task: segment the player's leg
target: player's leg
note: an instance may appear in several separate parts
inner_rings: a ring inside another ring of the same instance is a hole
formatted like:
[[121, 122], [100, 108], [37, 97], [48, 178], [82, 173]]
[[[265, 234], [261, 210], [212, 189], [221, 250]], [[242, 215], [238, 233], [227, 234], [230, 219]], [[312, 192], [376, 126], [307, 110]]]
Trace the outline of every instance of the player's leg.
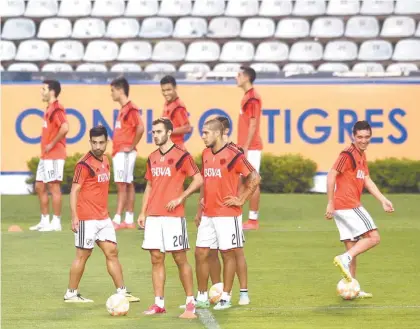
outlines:
[[[259, 185], [253, 194], [250, 199], [249, 208], [249, 214], [248, 221], [243, 224], [243, 230], [255, 230], [259, 228], [259, 214], [260, 192], [260, 187]], [[260, 169], [261, 159], [261, 151], [257, 150], [249, 150], [248, 153], [247, 159], [256, 170], [258, 173]]]
[[113, 164], [114, 182], [116, 183], [117, 193], [117, 207], [115, 215], [113, 219], [113, 222], [115, 229], [119, 229], [121, 224], [121, 215], [126, 205], [127, 199], [127, 195], [128, 185], [126, 182], [126, 178], [128, 171], [128, 158], [124, 152], [117, 152], [113, 158]]
[[[356, 278], [356, 257], [353, 257], [350, 263], [350, 272], [353, 278]], [[344, 243], [346, 250], [347, 251], [351, 249], [357, 242], [358, 241], [346, 240], [345, 239]]]
[[39, 162], [37, 169], [35, 185], [35, 190], [38, 196], [40, 205], [41, 218], [39, 223], [35, 225], [30, 227], [32, 231], [41, 229], [41, 228], [49, 226], [50, 222], [49, 209], [49, 201], [47, 187], [44, 182], [46, 179], [45, 174], [45, 170], [44, 161], [42, 158]]
[[135, 229], [136, 227], [134, 221], [134, 214], [135, 192], [135, 188], [133, 183], [134, 179], [134, 171], [136, 159], [137, 156], [136, 151], [132, 151], [131, 153], [125, 154], [127, 167], [126, 168], [125, 183], [127, 183], [126, 192], [125, 216], [124, 221], [121, 225], [122, 229], [123, 228]]
[[248, 293], [248, 278], [247, 265], [245, 256], [244, 252], [244, 248], [237, 248], [236, 250], [235, 248], [236, 266], [236, 273], [238, 277], [240, 288], [240, 294], [239, 305], [247, 305], [251, 302], [250, 301]]
[[213, 285], [222, 282], [221, 277], [221, 263], [219, 257], [219, 252], [217, 248], [216, 249], [210, 248], [208, 259], [209, 265], [210, 277], [212, 284]]

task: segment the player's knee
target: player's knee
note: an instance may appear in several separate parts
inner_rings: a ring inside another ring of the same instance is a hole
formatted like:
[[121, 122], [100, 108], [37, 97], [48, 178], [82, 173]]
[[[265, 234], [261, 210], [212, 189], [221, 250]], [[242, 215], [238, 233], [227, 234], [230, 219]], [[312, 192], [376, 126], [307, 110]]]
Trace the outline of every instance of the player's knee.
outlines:
[[373, 231], [370, 237], [371, 240], [374, 245], [378, 245], [379, 244], [381, 239], [379, 233], [378, 233], [375, 231]]
[[44, 183], [40, 182], [36, 182], [35, 185], [35, 190], [37, 194], [42, 194], [46, 193], [46, 188]]
[[183, 252], [174, 252], [173, 255], [174, 260], [178, 267], [183, 266], [186, 264], [188, 264], [188, 261], [185, 253]]
[[128, 184], [126, 183], [122, 183], [118, 182], [117, 184], [116, 182], [117, 190], [120, 192], [126, 192], [127, 190]]
[[87, 261], [87, 260], [90, 256], [92, 252], [91, 250], [79, 250], [76, 255], [76, 260], [83, 263]]
[[151, 261], [152, 265], [156, 265], [163, 264], [164, 260], [164, 254], [159, 252], [155, 253], [152, 253], [151, 256]]
[[207, 248], [196, 248], [195, 251], [195, 258], [197, 262], [202, 262], [206, 261], [209, 255], [209, 252]]
[[112, 260], [118, 258], [118, 250], [116, 246], [114, 247], [116, 248], [110, 248], [105, 254], [105, 255], [108, 260]]

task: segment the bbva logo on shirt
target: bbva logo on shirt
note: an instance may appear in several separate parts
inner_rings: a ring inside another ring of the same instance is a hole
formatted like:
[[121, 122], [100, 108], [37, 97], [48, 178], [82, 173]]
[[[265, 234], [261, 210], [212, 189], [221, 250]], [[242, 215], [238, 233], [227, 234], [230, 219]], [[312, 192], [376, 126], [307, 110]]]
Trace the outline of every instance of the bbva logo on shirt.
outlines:
[[98, 174], [98, 183], [108, 182], [110, 179], [110, 174], [106, 173], [101, 173], [103, 174]]
[[204, 177], [217, 177], [221, 178], [222, 177], [221, 173], [221, 169], [217, 168], [207, 168], [205, 169], [204, 170]]
[[360, 179], [364, 179], [365, 178], [365, 174], [363, 170], [357, 170], [356, 177], [356, 178]]
[[152, 174], [153, 177], [166, 176], [171, 176], [171, 171], [169, 167], [157, 167], [155, 168], [151, 168]]

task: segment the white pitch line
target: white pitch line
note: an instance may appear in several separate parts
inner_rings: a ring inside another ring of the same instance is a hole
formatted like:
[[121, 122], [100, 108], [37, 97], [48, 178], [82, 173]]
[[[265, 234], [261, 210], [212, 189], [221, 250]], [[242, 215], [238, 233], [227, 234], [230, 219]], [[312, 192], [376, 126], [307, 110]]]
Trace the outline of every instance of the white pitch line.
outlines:
[[199, 319], [206, 329], [221, 329], [217, 321], [210, 310], [208, 309], [196, 309], [196, 313], [199, 315]]
[[321, 306], [295, 307], [291, 306], [281, 307], [268, 307], [238, 308], [235, 310], [256, 311], [296, 311], [319, 310], [341, 310], [352, 309], [350, 310], [359, 309], [376, 309], [380, 310], [385, 309], [420, 309], [420, 305], [381, 305], [377, 306], [373, 305], [360, 305], [358, 306], [354, 305], [352, 306]]

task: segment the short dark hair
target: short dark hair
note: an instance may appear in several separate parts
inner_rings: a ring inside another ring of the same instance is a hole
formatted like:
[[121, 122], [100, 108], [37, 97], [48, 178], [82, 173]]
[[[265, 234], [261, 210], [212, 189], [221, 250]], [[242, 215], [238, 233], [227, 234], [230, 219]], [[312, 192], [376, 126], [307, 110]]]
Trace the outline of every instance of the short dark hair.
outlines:
[[129, 94], [129, 84], [127, 80], [123, 77], [120, 77], [115, 79], [111, 82], [111, 86], [112, 86], [118, 89], [123, 89], [124, 93], [128, 98]]
[[174, 77], [170, 75], [167, 75], [163, 77], [160, 81], [160, 85], [169, 84], [170, 84], [174, 87], [176, 87], [177, 83], [176, 84], [176, 79]]
[[157, 119], [152, 122], [152, 125], [156, 125], [161, 123], [162, 124], [164, 125], [166, 131], [173, 131], [173, 124], [171, 120], [167, 118], [163, 117]]
[[108, 133], [105, 127], [101, 125], [94, 127], [90, 129], [89, 134], [90, 139], [92, 139], [92, 137], [96, 137], [105, 136], [105, 139], [108, 140]]
[[372, 133], [372, 129], [371, 126], [368, 121], [365, 120], [356, 122], [353, 128], [353, 135], [356, 135], [357, 132], [361, 130], [369, 130], [371, 134]]
[[224, 134], [224, 130], [225, 128], [222, 122], [216, 119], [212, 119], [206, 122], [205, 122], [204, 126], [208, 126], [212, 131], [219, 131], [222, 136]]
[[240, 68], [247, 77], [248, 75], [249, 80], [251, 84], [254, 83], [254, 82], [256, 78], [256, 72], [253, 68], [246, 66], [241, 66]]
[[217, 120], [223, 125], [224, 129], [231, 129], [230, 121], [227, 117], [223, 116], [217, 116], [215, 119]]
[[61, 92], [61, 85], [59, 81], [55, 80], [44, 80], [43, 83], [44, 84], [48, 85], [49, 90], [53, 90], [55, 94], [55, 97], [58, 97]]

